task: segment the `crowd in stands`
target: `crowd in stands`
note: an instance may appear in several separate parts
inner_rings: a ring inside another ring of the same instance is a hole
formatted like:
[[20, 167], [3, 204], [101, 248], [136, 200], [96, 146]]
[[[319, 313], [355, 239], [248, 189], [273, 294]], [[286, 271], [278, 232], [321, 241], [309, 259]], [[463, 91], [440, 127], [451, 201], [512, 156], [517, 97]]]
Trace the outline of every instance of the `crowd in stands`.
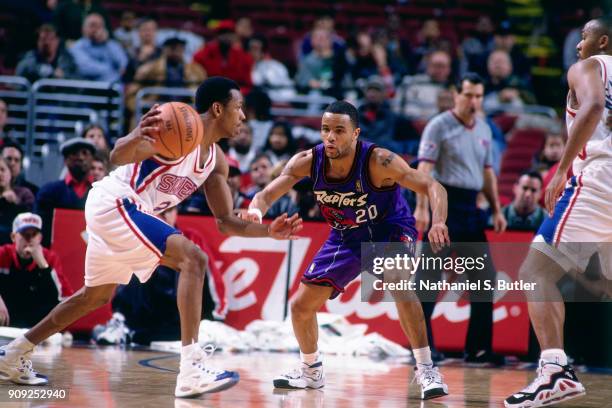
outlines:
[[[118, 26], [113, 29], [107, 12], [99, 2], [60, 2], [48, 20], [38, 28], [36, 44], [17, 63], [14, 73], [32, 82], [46, 78], [120, 82], [125, 84], [126, 109], [134, 114], [136, 93], [143, 87], [156, 86], [194, 88], [207, 77], [221, 75], [236, 80], [245, 95], [245, 122], [236, 137], [222, 145], [230, 167], [228, 183], [233, 195], [235, 208], [246, 208], [254, 194], [270, 183], [291, 156], [317, 143], [318, 130], [271, 114], [272, 100], [301, 93], [312, 93], [353, 100], [359, 107], [361, 138], [401, 153], [409, 162], [416, 155], [423, 129], [431, 118], [452, 108], [456, 80], [467, 72], [476, 72], [483, 78], [485, 93], [483, 111], [477, 114], [487, 122], [493, 136], [493, 167], [499, 174], [504, 150], [512, 140], [513, 131], [521, 126], [530, 127], [530, 115], [514, 116], [509, 127], [505, 110], [537, 103], [537, 95], [531, 83], [531, 62], [517, 44], [512, 27], [505, 23], [495, 24], [489, 16], [479, 17], [472, 34], [462, 39], [444, 35], [437, 20], [425, 20], [414, 37], [405, 36], [400, 16], [391, 13], [383, 27], [355, 27], [355, 31], [345, 36], [336, 30], [333, 17], [325, 16], [317, 19], [295, 47], [296, 68], [282, 64], [283, 56], [270, 54], [269, 38], [255, 31], [248, 16], [235, 21], [222, 20], [215, 26], [211, 37], [204, 39], [194, 33], [164, 29], [154, 18], [125, 11]], [[38, 187], [26, 180], [23, 171], [25, 159], [23, 147], [13, 139], [7, 120], [12, 108], [0, 99], [0, 244], [19, 246], [14, 225], [20, 214], [32, 211], [41, 216], [42, 242], [49, 245], [53, 208], [83, 209], [90, 186], [113, 170], [108, 160], [112, 144], [103, 126], [92, 122], [80, 135], [63, 143], [60, 148], [66, 168], [51, 182]], [[511, 194], [502, 199], [504, 214], [511, 228], [535, 231], [546, 215], [540, 204], [549, 171], [560, 159], [566, 137], [563, 131], [547, 130], [545, 141], [529, 165], [516, 175]], [[273, 205], [267, 216], [298, 212], [306, 220], [322, 220], [306, 179]], [[203, 191], [199, 190], [179, 207], [181, 213], [210, 214]], [[0, 326], [6, 304], [0, 296]], [[570, 49], [576, 33], [571, 32], [568, 38]]]

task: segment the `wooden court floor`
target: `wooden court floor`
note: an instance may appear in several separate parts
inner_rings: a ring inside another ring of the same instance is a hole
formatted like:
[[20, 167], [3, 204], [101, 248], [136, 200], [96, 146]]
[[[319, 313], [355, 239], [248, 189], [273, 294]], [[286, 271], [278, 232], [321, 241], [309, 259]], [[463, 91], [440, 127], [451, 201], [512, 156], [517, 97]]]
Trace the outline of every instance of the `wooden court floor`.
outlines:
[[[125, 350], [116, 347], [96, 348], [63, 348], [59, 347], [38, 348], [32, 360], [37, 369], [51, 378], [51, 388], [68, 390], [69, 400], [19, 402], [9, 401], [8, 391], [18, 389], [33, 389], [0, 381], [0, 407], [27, 407], [31, 406], [62, 407], [164, 407], [186, 408], [205, 407], [253, 408], [258, 407], [303, 408], [336, 407], [341, 408], [378, 407], [502, 407], [504, 398], [523, 387], [535, 375], [533, 371], [505, 369], [481, 369], [461, 367], [454, 365], [441, 368], [451, 394], [441, 399], [423, 402], [418, 399], [418, 386], [410, 383], [412, 376], [412, 366], [398, 362], [381, 362], [362, 357], [325, 356], [326, 386], [321, 390], [300, 390], [281, 392], [273, 391], [272, 380], [275, 375], [294, 366], [298, 358], [297, 354], [269, 353], [229, 354], [218, 352], [211, 358], [215, 366], [240, 371], [241, 382], [231, 389], [192, 400], [173, 398], [179, 355], [160, 352]], [[587, 388], [587, 396], [558, 406], [565, 407], [612, 407], [612, 375], [582, 374], [579, 376]]]

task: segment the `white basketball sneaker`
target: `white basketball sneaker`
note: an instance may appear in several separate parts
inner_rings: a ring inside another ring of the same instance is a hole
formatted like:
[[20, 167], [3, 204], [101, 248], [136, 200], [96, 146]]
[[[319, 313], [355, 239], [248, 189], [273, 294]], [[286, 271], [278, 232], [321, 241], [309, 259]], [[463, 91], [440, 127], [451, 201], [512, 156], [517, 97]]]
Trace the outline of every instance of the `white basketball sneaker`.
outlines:
[[44, 385], [48, 384], [48, 378], [45, 376], [36, 372], [32, 367], [32, 363], [30, 359], [33, 350], [20, 354], [18, 351], [8, 349], [8, 346], [0, 347], [0, 380], [7, 380], [17, 384], [30, 385]]
[[273, 383], [275, 388], [296, 389], [300, 389], [311, 388], [315, 389], [322, 388], [325, 384], [325, 378], [322, 364], [322, 360], [310, 365], [302, 361], [300, 368], [292, 370], [288, 373], [275, 377]]
[[180, 369], [175, 390], [175, 397], [194, 397], [202, 394], [221, 391], [230, 388], [239, 382], [239, 375], [237, 372], [213, 369], [205, 360], [211, 357], [215, 349], [213, 345], [208, 345], [203, 348], [199, 347], [194, 347], [193, 352], [185, 360], [181, 359]]
[[415, 368], [415, 375], [414, 379], [421, 387], [421, 399], [424, 400], [448, 395], [448, 386], [443, 381], [442, 376], [437, 368], [432, 365], [418, 365]]
[[576, 376], [570, 365], [563, 366], [555, 363], [540, 360], [536, 378], [525, 388], [507, 398], [504, 402], [505, 407], [512, 408], [525, 408], [540, 407], [558, 403], [581, 396], [585, 395], [585, 389]]

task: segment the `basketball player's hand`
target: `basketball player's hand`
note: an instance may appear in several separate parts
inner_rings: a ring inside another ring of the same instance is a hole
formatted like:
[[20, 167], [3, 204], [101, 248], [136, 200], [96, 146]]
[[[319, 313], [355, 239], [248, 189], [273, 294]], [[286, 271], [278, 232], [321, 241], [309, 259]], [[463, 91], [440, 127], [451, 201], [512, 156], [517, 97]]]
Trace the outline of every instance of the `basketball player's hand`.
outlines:
[[297, 213], [290, 217], [285, 213], [280, 216], [275, 218], [272, 222], [268, 227], [269, 237], [276, 239], [296, 239], [299, 237], [295, 234], [302, 229], [302, 220]]
[[567, 179], [567, 171], [559, 171], [559, 167], [557, 170], [547, 186], [545, 193], [545, 206], [548, 213], [550, 217], [552, 217], [557, 200], [561, 193], [566, 183]]
[[428, 227], [429, 227], [430, 219], [429, 209], [423, 209], [417, 206], [414, 213], [415, 220], [417, 229], [419, 233], [424, 234]]
[[135, 137], [150, 143], [155, 143], [156, 139], [160, 132], [160, 129], [162, 125], [161, 116], [161, 111], [159, 108], [160, 104], [154, 104], [151, 108], [145, 115], [143, 115], [138, 125], [137, 130], [135, 133]]
[[436, 253], [445, 247], [450, 245], [450, 241], [448, 233], [448, 229], [445, 223], [437, 222], [432, 225], [429, 231], [428, 236], [431, 247], [434, 253]]
[[0, 297], [0, 326], [8, 326], [10, 323], [10, 318], [8, 310], [1, 296]]
[[505, 217], [501, 211], [492, 214], [492, 216], [493, 226], [496, 233], [501, 233], [505, 231], [507, 226], [507, 221]]

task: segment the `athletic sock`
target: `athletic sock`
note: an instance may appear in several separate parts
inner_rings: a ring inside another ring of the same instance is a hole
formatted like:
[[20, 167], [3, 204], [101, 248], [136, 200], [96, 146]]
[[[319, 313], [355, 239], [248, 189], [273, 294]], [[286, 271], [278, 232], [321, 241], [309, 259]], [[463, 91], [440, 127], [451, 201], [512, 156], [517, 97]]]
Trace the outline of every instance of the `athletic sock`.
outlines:
[[430, 366], [434, 364], [431, 358], [431, 351], [429, 346], [428, 346], [417, 349], [413, 349], [412, 351], [418, 367], [420, 365], [426, 366]]
[[36, 346], [28, 340], [24, 335], [21, 335], [13, 340], [13, 341], [9, 343], [8, 347], [12, 349], [17, 350], [24, 352], [26, 352], [32, 350]]
[[319, 354], [318, 350], [313, 353], [305, 354], [300, 352], [302, 362], [303, 362], [310, 366], [315, 363], [319, 360]]
[[185, 363], [189, 362], [193, 353], [199, 346], [200, 345], [196, 342], [186, 346], [182, 346], [181, 351], [180, 362], [182, 367]]
[[568, 364], [567, 356], [563, 349], [546, 349], [541, 352], [541, 359], [547, 362], [555, 363], [564, 366]]

